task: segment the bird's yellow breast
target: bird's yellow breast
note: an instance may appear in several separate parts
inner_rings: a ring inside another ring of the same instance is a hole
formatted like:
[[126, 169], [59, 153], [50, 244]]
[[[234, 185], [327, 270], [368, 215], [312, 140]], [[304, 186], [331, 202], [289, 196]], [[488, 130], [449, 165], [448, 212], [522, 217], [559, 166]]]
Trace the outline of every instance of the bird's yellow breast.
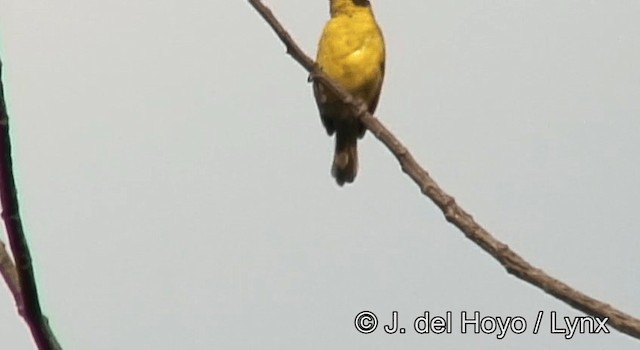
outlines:
[[384, 72], [385, 51], [383, 37], [370, 9], [366, 9], [352, 13], [335, 15], [327, 22], [320, 40], [318, 48], [317, 62], [324, 72], [336, 81], [353, 95], [367, 102], [377, 99], [382, 83]]

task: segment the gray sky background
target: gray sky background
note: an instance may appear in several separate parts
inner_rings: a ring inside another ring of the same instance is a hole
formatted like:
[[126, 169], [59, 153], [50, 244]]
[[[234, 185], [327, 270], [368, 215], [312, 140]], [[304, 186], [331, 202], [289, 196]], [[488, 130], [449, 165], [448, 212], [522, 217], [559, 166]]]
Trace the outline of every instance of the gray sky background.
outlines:
[[[506, 273], [501, 266], [457, 231], [400, 170], [396, 160], [369, 134], [360, 144], [361, 168], [355, 184], [340, 189], [329, 175], [333, 144], [322, 129], [305, 71], [286, 54], [283, 45], [246, 1], [0, 0], [0, 42], [22, 212], [32, 250], [44, 310], [65, 349], [449, 349], [460, 348], [527, 349], [633, 349], [639, 342], [621, 334], [577, 335], [570, 341], [550, 332], [550, 311], [556, 311], [560, 319], [583, 314]], [[491, 232], [539, 268], [585, 292], [636, 316], [640, 315], [640, 226], [638, 219], [640, 188], [640, 1], [381, 1], [373, 4], [387, 43], [387, 76], [377, 114], [451, 195]], [[265, 0], [304, 50], [312, 55], [328, 12], [328, 1]], [[484, 316], [523, 316], [528, 323], [527, 331], [497, 340], [495, 334], [460, 334], [460, 311], [477, 311]], [[33, 349], [31, 337], [4, 285], [0, 289], [0, 337], [3, 349]], [[375, 311], [385, 325], [395, 309], [407, 334], [358, 334], [352, 322], [361, 310]], [[426, 310], [438, 315], [453, 311], [452, 335], [416, 335], [411, 321]], [[546, 313], [539, 333], [531, 334], [538, 310]]]

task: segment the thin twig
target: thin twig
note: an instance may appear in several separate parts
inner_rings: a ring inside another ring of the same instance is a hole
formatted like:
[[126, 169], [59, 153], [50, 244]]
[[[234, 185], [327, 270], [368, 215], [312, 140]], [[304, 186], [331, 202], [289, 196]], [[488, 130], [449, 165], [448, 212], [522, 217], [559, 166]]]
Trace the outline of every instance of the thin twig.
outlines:
[[[4, 222], [12, 253], [15, 260], [15, 269], [19, 283], [20, 297], [16, 299], [19, 312], [28, 324], [35, 342], [39, 349], [56, 349], [60, 348], [48, 325], [47, 321], [42, 314], [38, 296], [36, 284], [32, 267], [32, 262], [26, 238], [23, 229], [19, 213], [19, 209], [11, 156], [11, 148], [9, 132], [9, 123], [4, 94], [4, 90], [2, 82], [2, 64], [0, 60], [0, 200], [2, 207], [2, 218]], [[3, 276], [7, 275], [11, 283], [15, 282], [11, 272], [3, 272]], [[6, 269], [7, 258], [10, 263], [10, 258], [4, 256], [2, 267]], [[15, 285], [9, 284], [15, 298]]]
[[15, 266], [8, 252], [7, 251], [3, 242], [0, 242], [0, 274], [3, 278], [13, 296], [20, 315], [24, 315], [22, 305], [23, 305], [20, 290], [19, 280]]
[[313, 78], [319, 81], [332, 91], [348, 105], [365, 126], [370, 131], [392, 152], [399, 162], [403, 171], [417, 184], [421, 191], [441, 209], [447, 221], [459, 228], [465, 235], [504, 266], [507, 272], [539, 288], [579, 310], [603, 320], [607, 318], [607, 325], [640, 340], [640, 320], [633, 317], [607, 304], [592, 298], [547, 274], [542, 270], [531, 265], [502, 242], [496, 239], [455, 202], [454, 198], [443, 191], [424, 169], [416, 161], [405, 146], [376, 118], [370, 114], [362, 101], [356, 100], [348, 93], [316, 67], [315, 62], [303, 52], [266, 6], [259, 0], [249, 0], [249, 2], [269, 24], [286, 46], [287, 52], [309, 72]]

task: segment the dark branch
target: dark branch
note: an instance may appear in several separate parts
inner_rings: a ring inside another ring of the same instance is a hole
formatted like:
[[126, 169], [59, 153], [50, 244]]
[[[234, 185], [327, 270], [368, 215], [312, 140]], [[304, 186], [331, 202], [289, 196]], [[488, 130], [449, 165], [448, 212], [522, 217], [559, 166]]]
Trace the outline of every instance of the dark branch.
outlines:
[[258, 0], [249, 0], [249, 2], [271, 26], [287, 48], [287, 52], [311, 74], [312, 78], [317, 80], [331, 90], [348, 105], [365, 126], [392, 152], [399, 162], [403, 171], [417, 184], [421, 191], [441, 209], [447, 221], [460, 229], [467, 237], [500, 262], [509, 273], [545, 291], [575, 308], [600, 319], [608, 318], [607, 324], [635, 338], [640, 338], [640, 320], [633, 317], [607, 304], [592, 298], [547, 274], [543, 271], [531, 265], [507, 246], [495, 238], [479, 224], [455, 202], [454, 198], [444, 192], [430, 176], [416, 161], [407, 149], [379, 120], [367, 112], [367, 108], [362, 101], [356, 100], [317, 68], [313, 61], [301, 50], [267, 7]]
[[[32, 267], [32, 262], [26, 238], [23, 229], [19, 213], [17, 194], [13, 172], [9, 131], [9, 123], [2, 81], [2, 63], [0, 60], [0, 200], [2, 207], [2, 215], [12, 253], [15, 260], [15, 271], [18, 277], [20, 297], [16, 299], [19, 312], [25, 320], [39, 349], [60, 349], [49, 328], [46, 320], [42, 314], [38, 296], [36, 284]], [[8, 256], [1, 257], [4, 279], [10, 282], [10, 288], [15, 298], [15, 278], [13, 273], [4, 270], [11, 261]], [[2, 248], [2, 252], [7, 252]]]

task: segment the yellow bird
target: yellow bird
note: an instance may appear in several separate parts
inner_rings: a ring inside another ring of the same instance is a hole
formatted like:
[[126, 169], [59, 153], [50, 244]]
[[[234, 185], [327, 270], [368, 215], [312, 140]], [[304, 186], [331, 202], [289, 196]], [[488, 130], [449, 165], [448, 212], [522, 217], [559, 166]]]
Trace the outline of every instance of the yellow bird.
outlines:
[[[326, 23], [318, 45], [317, 64], [325, 73], [349, 92], [356, 98], [362, 100], [367, 104], [369, 112], [373, 113], [377, 106], [383, 81], [385, 65], [385, 47], [383, 37], [368, 0], [330, 0], [330, 9], [331, 19]], [[340, 100], [320, 84], [314, 81], [314, 93], [323, 125], [329, 135], [336, 134], [335, 153], [331, 172], [339, 186], [353, 182], [358, 170], [357, 139], [363, 137], [366, 129]]]

